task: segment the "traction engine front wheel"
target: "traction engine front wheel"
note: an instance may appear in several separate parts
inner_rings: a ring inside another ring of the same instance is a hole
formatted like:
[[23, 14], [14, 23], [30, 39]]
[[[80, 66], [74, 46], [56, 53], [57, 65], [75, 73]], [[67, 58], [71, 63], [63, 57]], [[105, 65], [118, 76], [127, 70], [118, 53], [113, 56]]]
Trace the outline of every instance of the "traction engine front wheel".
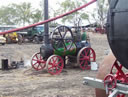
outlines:
[[44, 69], [46, 65], [46, 61], [44, 60], [43, 59], [43, 58], [40, 53], [37, 53], [33, 55], [31, 61], [32, 68], [33, 68], [37, 71]]

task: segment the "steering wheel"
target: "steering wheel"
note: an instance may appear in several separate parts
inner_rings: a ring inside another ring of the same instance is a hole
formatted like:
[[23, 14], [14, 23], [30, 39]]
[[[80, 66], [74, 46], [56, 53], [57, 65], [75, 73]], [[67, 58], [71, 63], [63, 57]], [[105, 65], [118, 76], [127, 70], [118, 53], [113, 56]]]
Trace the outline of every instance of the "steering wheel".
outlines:
[[74, 47], [73, 42], [74, 44], [73, 40], [73, 36], [72, 32], [70, 28], [66, 26], [60, 26], [56, 28], [55, 29], [52, 34], [51, 37], [51, 42], [53, 47], [56, 51], [63, 52], [70, 50], [72, 50], [72, 47]]

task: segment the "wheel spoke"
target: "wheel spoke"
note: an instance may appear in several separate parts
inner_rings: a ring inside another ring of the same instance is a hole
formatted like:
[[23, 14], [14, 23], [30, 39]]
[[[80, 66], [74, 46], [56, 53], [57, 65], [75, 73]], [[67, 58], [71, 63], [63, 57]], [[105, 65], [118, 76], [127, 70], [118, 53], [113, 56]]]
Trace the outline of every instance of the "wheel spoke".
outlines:
[[41, 62], [40, 64], [39, 62], [39, 66], [42, 68]]
[[34, 56], [38, 59], [37, 55]]
[[65, 44], [64, 40], [62, 40], [64, 46], [67, 51], [67, 48]]
[[[59, 68], [63, 68], [63, 66], [62, 63], [63, 64], [62, 61], [59, 61], [56, 66]], [[61, 63], [61, 65], [59, 65], [60, 63]]]
[[47, 69], [50, 70], [54, 67], [53, 66], [49, 68]]
[[55, 57], [52, 57], [53, 65], [55, 63], [54, 58]]
[[87, 56], [87, 52], [85, 48], [84, 52], [85, 56]]
[[52, 75], [54, 71], [54, 67], [50, 67], [51, 68], [48, 68], [49, 71]]
[[69, 48], [67, 47], [69, 51], [72, 47], [73, 45], [73, 42], [68, 42], [70, 43]]
[[84, 60], [84, 58], [80, 58], [80, 60]]
[[91, 57], [89, 58], [93, 58], [95, 57]]
[[90, 53], [89, 54], [89, 55], [93, 55], [93, 52], [92, 52]]
[[56, 64], [58, 58], [56, 56], [55, 63]]
[[57, 66], [63, 61], [60, 60], [57, 64]]
[[37, 70], [38, 68], [39, 70], [40, 65], [38, 62]]
[[83, 58], [85, 55], [81, 53], [80, 56], [81, 54]]
[[40, 60], [42, 60], [42, 56], [40, 54]]
[[47, 62], [43, 60], [42, 61], [41, 59], [41, 63], [44, 64]]
[[90, 50], [88, 47], [86, 52], [86, 48], [84, 51], [85, 51], [85, 55], [87, 56]]
[[52, 65], [54, 64], [50, 62], [47, 64]]
[[86, 62], [85, 60], [84, 67], [84, 68], [88, 66], [87, 60]]
[[79, 64], [81, 65], [85, 62], [83, 61]]
[[60, 35], [60, 36], [62, 40], [62, 36], [60, 31], [58, 27], [58, 31]]
[[36, 62], [32, 65], [36, 65], [38, 63]]
[[59, 48], [60, 46], [61, 43], [62, 45], [63, 41], [61, 40], [60, 39], [56, 46], [56, 48]]
[[65, 32], [64, 30], [63, 40], [64, 38], [65, 37], [67, 33], [65, 29], [64, 28]]
[[55, 65], [56, 72], [56, 74], [58, 70], [56, 66]]
[[31, 59], [34, 61], [39, 61], [36, 59]]

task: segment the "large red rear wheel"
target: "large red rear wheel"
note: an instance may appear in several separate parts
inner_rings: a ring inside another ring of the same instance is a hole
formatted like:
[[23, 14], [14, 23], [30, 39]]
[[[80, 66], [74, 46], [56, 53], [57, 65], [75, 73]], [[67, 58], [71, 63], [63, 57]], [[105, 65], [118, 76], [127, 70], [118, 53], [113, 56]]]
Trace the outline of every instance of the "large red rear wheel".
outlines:
[[60, 56], [56, 55], [53, 55], [49, 57], [46, 63], [48, 72], [53, 75], [56, 75], [61, 73], [63, 69], [64, 65], [64, 61], [63, 60]]
[[37, 53], [33, 55], [31, 60], [31, 64], [33, 68], [37, 71], [42, 70], [44, 67], [45, 69], [46, 63], [46, 62], [47, 61], [43, 60], [43, 58], [40, 53]]
[[89, 47], [90, 48], [85, 47], [83, 48], [79, 51], [79, 52], [77, 56], [77, 62], [80, 66], [81, 69], [85, 70], [86, 69], [90, 69], [90, 63], [95, 61], [96, 59], [95, 51], [91, 48]]

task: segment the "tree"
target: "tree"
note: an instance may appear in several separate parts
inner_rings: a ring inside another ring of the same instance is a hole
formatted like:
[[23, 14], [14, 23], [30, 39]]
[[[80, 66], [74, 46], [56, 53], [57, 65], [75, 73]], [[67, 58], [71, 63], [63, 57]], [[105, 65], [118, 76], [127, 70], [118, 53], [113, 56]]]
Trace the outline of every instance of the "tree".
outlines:
[[14, 20], [15, 22], [16, 18], [14, 18], [14, 16], [16, 13], [14, 9], [10, 8], [10, 6], [4, 7], [4, 6], [0, 8], [0, 24], [4, 24], [13, 25], [15, 24]]
[[7, 6], [2, 6], [0, 9], [0, 24], [12, 25], [16, 24], [14, 25], [21, 25], [21, 23], [24, 27], [25, 24], [29, 24], [33, 23], [38, 22], [41, 20], [42, 14], [40, 10], [38, 9], [36, 9], [32, 8], [31, 3], [26, 3], [24, 2], [18, 5], [19, 4], [11, 4]]
[[[60, 9], [56, 9], [51, 7], [49, 3], [49, 7], [48, 5], [49, 9], [49, 18], [51, 18], [56, 17], [56, 16], [61, 14], [60, 11]], [[49, 26], [58, 26], [59, 25], [57, 21], [55, 20], [50, 22], [49, 21]], [[44, 0], [41, 0], [40, 2], [40, 6], [42, 9], [43, 14], [44, 12]], [[42, 16], [43, 18], [44, 21], [44, 16]], [[59, 5], [58, 1], [57, 4]], [[57, 6], [57, 5], [56, 4], [56, 6]]]
[[24, 26], [25, 24], [26, 23], [30, 23], [31, 22], [30, 19], [32, 16], [31, 12], [32, 14], [31, 5], [30, 3], [25, 3], [25, 2], [19, 5], [15, 4], [10, 5], [16, 10], [18, 21], [20, 21], [20, 24], [21, 22]]
[[36, 23], [42, 20], [43, 15], [41, 10], [36, 9], [33, 13], [32, 16], [32, 23]]
[[106, 0], [98, 0], [97, 2], [97, 6], [94, 10], [92, 14], [91, 12], [91, 16], [93, 17], [94, 21], [96, 21], [97, 25], [101, 27], [102, 29], [103, 27], [106, 22], [108, 9], [109, 5], [108, 6], [108, 1]]
[[[60, 4], [60, 9], [61, 7], [60, 11], [63, 13], [70, 11], [79, 7], [84, 3], [85, 5], [86, 1], [84, 0], [80, 1], [76, 0], [75, 1], [73, 0], [66, 0]], [[88, 19], [88, 16], [89, 18], [88, 14], [84, 13], [84, 11], [82, 10], [77, 12], [76, 12], [63, 18], [62, 21], [63, 23], [68, 22], [75, 24], [75, 22], [78, 18], [82, 18], [80, 19], [84, 20]]]

